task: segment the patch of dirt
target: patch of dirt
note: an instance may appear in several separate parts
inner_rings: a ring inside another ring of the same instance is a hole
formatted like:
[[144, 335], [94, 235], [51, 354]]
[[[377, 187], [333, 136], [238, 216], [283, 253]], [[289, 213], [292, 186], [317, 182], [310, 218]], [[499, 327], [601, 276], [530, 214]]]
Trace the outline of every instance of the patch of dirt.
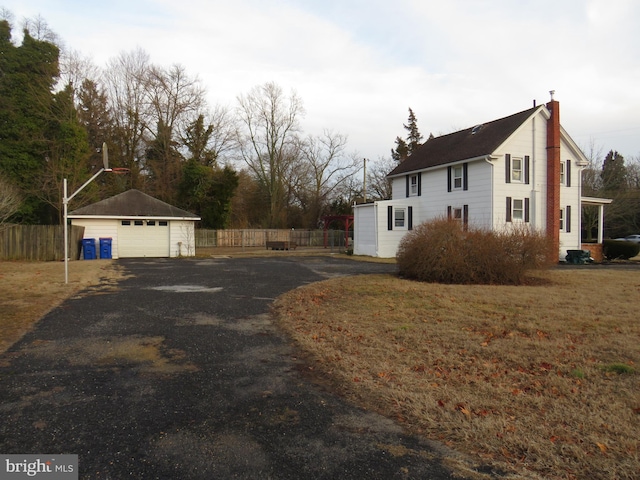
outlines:
[[164, 337], [151, 337], [129, 336], [127, 337], [95, 337], [88, 339], [79, 339], [59, 341], [35, 342], [24, 349], [24, 353], [40, 357], [47, 357], [54, 361], [64, 359], [74, 366], [91, 365], [98, 365], [106, 367], [115, 367], [129, 365], [136, 365], [142, 372], [157, 374], [174, 374], [186, 372], [193, 372], [198, 370], [196, 366], [185, 360], [186, 356], [185, 352], [179, 349], [164, 349]]

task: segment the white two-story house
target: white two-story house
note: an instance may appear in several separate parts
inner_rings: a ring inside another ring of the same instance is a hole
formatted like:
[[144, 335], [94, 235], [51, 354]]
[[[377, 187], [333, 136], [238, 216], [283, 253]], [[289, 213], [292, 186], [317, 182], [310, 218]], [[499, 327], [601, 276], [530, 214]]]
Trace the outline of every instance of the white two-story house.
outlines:
[[[392, 199], [354, 206], [354, 254], [384, 257], [395, 257], [401, 238], [416, 225], [434, 218], [446, 216], [457, 219], [465, 225], [495, 230], [501, 230], [513, 225], [523, 224], [551, 236], [558, 251], [558, 258], [563, 260], [568, 249], [581, 249], [581, 172], [588, 162], [584, 155], [560, 124], [559, 103], [552, 96], [551, 102], [502, 118], [428, 140], [387, 175], [392, 183]], [[598, 199], [588, 199], [596, 205]]]

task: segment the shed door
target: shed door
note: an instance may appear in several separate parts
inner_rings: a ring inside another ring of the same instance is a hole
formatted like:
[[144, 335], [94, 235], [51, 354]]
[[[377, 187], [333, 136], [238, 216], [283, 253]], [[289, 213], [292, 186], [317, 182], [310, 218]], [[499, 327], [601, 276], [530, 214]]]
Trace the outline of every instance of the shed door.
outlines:
[[169, 257], [169, 221], [137, 220], [122, 220], [118, 226], [118, 256], [121, 258], [158, 257]]

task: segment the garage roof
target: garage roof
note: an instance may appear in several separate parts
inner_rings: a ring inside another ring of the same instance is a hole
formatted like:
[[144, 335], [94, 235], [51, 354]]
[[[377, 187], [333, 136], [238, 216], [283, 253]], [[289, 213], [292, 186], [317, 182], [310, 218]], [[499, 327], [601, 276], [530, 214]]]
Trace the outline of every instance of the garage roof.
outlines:
[[152, 217], [175, 218], [199, 220], [200, 218], [194, 214], [171, 205], [148, 195], [136, 189], [132, 189], [125, 192], [95, 203], [70, 212], [69, 217], [78, 216], [125, 217]]

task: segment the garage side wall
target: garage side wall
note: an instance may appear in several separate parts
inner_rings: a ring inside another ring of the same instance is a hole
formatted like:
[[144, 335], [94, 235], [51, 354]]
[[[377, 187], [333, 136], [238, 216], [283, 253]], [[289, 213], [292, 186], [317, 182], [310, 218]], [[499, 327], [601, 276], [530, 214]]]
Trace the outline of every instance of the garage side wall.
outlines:
[[72, 225], [81, 226], [85, 227], [84, 236], [83, 238], [94, 238], [96, 242], [96, 253], [99, 258], [99, 238], [112, 238], [112, 258], [117, 260], [118, 256], [117, 229], [118, 220], [102, 219], [72, 219], [71, 221]]
[[170, 221], [170, 257], [189, 256], [195, 256], [195, 222], [191, 221], [177, 221]]

